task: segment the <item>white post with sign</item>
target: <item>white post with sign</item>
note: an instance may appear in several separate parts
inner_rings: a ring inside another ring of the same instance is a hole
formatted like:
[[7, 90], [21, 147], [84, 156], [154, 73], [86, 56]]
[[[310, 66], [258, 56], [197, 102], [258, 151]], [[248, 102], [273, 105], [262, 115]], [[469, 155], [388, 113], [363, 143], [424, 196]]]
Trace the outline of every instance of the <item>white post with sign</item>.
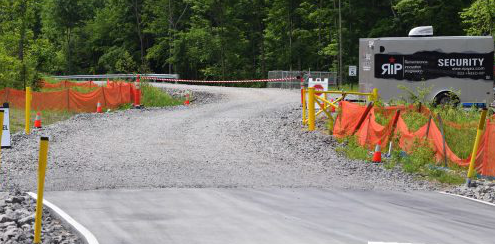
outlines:
[[1, 143], [1, 147], [4, 148], [10, 148], [11, 146], [10, 130], [9, 117], [9, 105], [8, 103], [4, 103], [2, 107], [0, 107], [0, 110], [3, 110], [4, 112], [4, 120], [2, 138]]
[[[313, 87], [315, 88], [315, 95], [319, 96], [323, 98], [326, 98], [325, 94], [317, 92], [320, 91], [328, 91], [328, 78], [324, 78], [323, 80], [320, 78], [312, 79], [314, 78], [309, 78], [308, 83], [308, 88]], [[315, 102], [315, 106], [318, 110], [320, 108], [318, 104], [318, 101]]]
[[357, 76], [357, 66], [349, 66], [349, 76]]

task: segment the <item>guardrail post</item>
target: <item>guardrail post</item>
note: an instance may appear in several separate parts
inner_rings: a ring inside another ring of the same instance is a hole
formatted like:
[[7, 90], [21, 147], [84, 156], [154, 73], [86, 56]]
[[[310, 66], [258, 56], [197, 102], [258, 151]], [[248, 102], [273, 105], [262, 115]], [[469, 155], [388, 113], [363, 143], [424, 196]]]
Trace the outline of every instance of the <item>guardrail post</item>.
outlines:
[[312, 88], [308, 88], [308, 130], [310, 131], [314, 131], [315, 127], [315, 91], [314, 87], [310, 87]]
[[484, 127], [485, 125], [487, 112], [487, 108], [483, 108], [479, 122], [476, 137], [471, 156], [469, 168], [466, 181], [466, 185], [469, 187], [471, 184], [471, 179], [474, 175], [474, 171], [476, 156]]
[[31, 91], [31, 87], [26, 87], [25, 98], [25, 134], [30, 134], [30, 118], [31, 104], [32, 96]]

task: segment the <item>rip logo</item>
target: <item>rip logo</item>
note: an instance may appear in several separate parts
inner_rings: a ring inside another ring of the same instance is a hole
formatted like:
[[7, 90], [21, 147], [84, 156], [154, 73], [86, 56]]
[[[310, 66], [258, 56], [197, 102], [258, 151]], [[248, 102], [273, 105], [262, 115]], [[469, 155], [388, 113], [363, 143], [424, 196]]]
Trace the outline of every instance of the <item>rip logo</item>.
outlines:
[[402, 65], [403, 64], [395, 63], [396, 59], [392, 57], [390, 57], [389, 62], [382, 65], [382, 75], [386, 74], [389, 75], [396, 75], [398, 70], [399, 71], [403, 69]]

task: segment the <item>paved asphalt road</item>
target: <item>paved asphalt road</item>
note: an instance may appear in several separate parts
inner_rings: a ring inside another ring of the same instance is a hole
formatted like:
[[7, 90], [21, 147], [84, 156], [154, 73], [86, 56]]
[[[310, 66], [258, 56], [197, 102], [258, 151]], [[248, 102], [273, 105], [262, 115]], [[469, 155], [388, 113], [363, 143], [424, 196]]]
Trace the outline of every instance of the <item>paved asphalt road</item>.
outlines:
[[412, 192], [408, 193], [394, 192], [339, 190], [308, 188], [280, 189], [218, 188], [178, 189], [163, 189], [135, 190], [111, 190], [72, 192], [47, 192], [46, 199], [57, 205], [91, 231], [102, 244], [127, 243], [179, 243], [183, 244], [200, 243], [236, 244], [247, 243], [284, 243], [368, 243], [368, 241], [422, 243], [494, 243], [495, 215], [495, 207], [464, 199], [432, 192]]

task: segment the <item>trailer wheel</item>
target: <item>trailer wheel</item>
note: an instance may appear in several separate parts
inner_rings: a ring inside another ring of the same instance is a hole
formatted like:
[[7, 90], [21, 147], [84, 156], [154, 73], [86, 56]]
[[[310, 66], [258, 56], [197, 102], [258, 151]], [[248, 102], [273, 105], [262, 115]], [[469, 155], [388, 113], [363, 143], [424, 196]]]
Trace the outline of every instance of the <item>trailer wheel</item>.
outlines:
[[455, 94], [451, 92], [445, 92], [438, 94], [435, 98], [435, 105], [446, 106], [448, 105], [456, 107], [457, 106], [460, 104], [460, 100], [458, 96]]

